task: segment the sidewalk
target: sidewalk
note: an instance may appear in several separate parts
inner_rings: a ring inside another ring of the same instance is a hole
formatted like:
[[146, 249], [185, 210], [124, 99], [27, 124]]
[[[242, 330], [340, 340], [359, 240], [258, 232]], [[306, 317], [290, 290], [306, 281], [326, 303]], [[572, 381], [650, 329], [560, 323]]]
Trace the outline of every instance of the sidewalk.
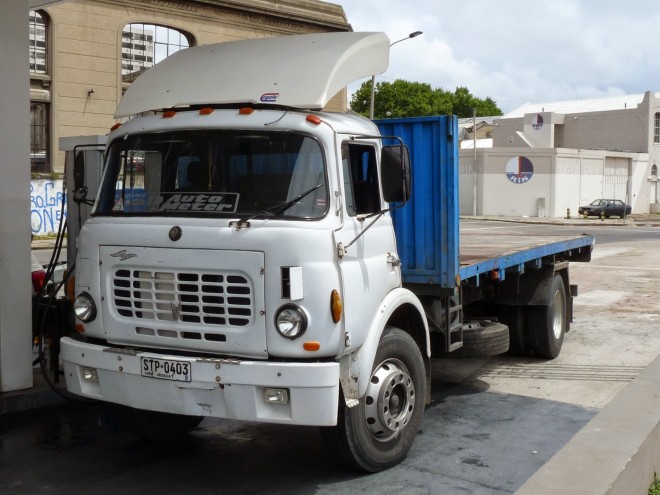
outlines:
[[587, 226], [629, 226], [652, 227], [660, 227], [660, 214], [632, 214], [624, 219], [618, 218], [601, 219], [594, 217], [584, 218], [580, 216], [572, 216], [568, 218], [533, 217], [527, 216], [504, 216], [486, 215], [482, 216], [464, 215], [459, 216], [462, 219], [469, 219], [508, 222], [521, 223], [544, 224]]

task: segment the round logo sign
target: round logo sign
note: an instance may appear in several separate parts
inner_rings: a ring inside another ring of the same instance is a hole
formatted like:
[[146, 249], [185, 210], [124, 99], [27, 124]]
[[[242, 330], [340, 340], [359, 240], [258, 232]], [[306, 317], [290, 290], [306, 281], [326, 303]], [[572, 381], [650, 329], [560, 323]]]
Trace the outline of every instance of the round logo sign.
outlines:
[[532, 122], [532, 128], [535, 130], [540, 130], [543, 126], [543, 119], [542, 115], [538, 114], [533, 117]]
[[512, 183], [520, 184], [528, 182], [533, 177], [533, 164], [528, 158], [521, 156], [511, 158], [507, 163], [506, 168], [506, 176]]

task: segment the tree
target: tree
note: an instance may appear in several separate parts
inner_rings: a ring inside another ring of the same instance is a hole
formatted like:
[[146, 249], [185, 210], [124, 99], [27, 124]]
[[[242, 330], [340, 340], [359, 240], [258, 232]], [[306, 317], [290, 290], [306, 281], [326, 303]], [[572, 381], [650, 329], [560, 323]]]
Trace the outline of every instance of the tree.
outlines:
[[[478, 116], [489, 116], [502, 115], [502, 112], [491, 98], [481, 99], [472, 95], [467, 88], [463, 87], [456, 88], [455, 92], [446, 91], [441, 88], [433, 89], [430, 84], [397, 79], [393, 83], [387, 82], [377, 82], [375, 89], [374, 118], [428, 116], [432, 115], [455, 114], [459, 117], [472, 117], [472, 108], [476, 108]], [[369, 114], [371, 87], [371, 81], [365, 81], [353, 95], [350, 104], [351, 109], [366, 116]]]

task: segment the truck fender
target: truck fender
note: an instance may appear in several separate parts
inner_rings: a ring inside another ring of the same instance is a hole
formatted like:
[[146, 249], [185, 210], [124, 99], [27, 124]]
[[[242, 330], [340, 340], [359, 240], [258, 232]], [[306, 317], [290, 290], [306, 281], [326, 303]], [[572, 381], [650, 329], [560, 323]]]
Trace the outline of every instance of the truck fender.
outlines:
[[420, 345], [420, 350], [425, 359], [427, 371], [427, 393], [429, 389], [430, 377], [430, 360], [431, 352], [429, 330], [423, 307], [420, 301], [409, 289], [397, 288], [390, 292], [383, 298], [375, 314], [366, 338], [362, 345], [354, 351], [343, 356], [339, 359], [340, 365], [340, 380], [347, 406], [351, 407], [357, 404], [358, 399], [366, 393], [367, 386], [370, 379], [379, 342], [385, 328], [391, 321], [397, 311], [405, 307], [418, 313], [419, 319], [423, 327], [413, 333], [410, 328], [402, 328], [402, 330], [410, 332]]

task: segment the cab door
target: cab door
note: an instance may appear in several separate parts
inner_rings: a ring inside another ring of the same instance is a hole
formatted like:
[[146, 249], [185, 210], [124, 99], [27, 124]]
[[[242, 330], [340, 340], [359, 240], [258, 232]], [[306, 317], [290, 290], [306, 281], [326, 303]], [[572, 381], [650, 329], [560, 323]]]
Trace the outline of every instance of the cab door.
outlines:
[[343, 284], [344, 317], [345, 329], [353, 346], [357, 346], [364, 341], [375, 314], [386, 294], [400, 285], [400, 277], [394, 233], [389, 213], [379, 214], [385, 206], [382, 200], [377, 163], [378, 147], [373, 143], [352, 141], [343, 143], [341, 147], [342, 159], [344, 209], [344, 220], [342, 228], [335, 234], [337, 242], [349, 247], [339, 261]]

